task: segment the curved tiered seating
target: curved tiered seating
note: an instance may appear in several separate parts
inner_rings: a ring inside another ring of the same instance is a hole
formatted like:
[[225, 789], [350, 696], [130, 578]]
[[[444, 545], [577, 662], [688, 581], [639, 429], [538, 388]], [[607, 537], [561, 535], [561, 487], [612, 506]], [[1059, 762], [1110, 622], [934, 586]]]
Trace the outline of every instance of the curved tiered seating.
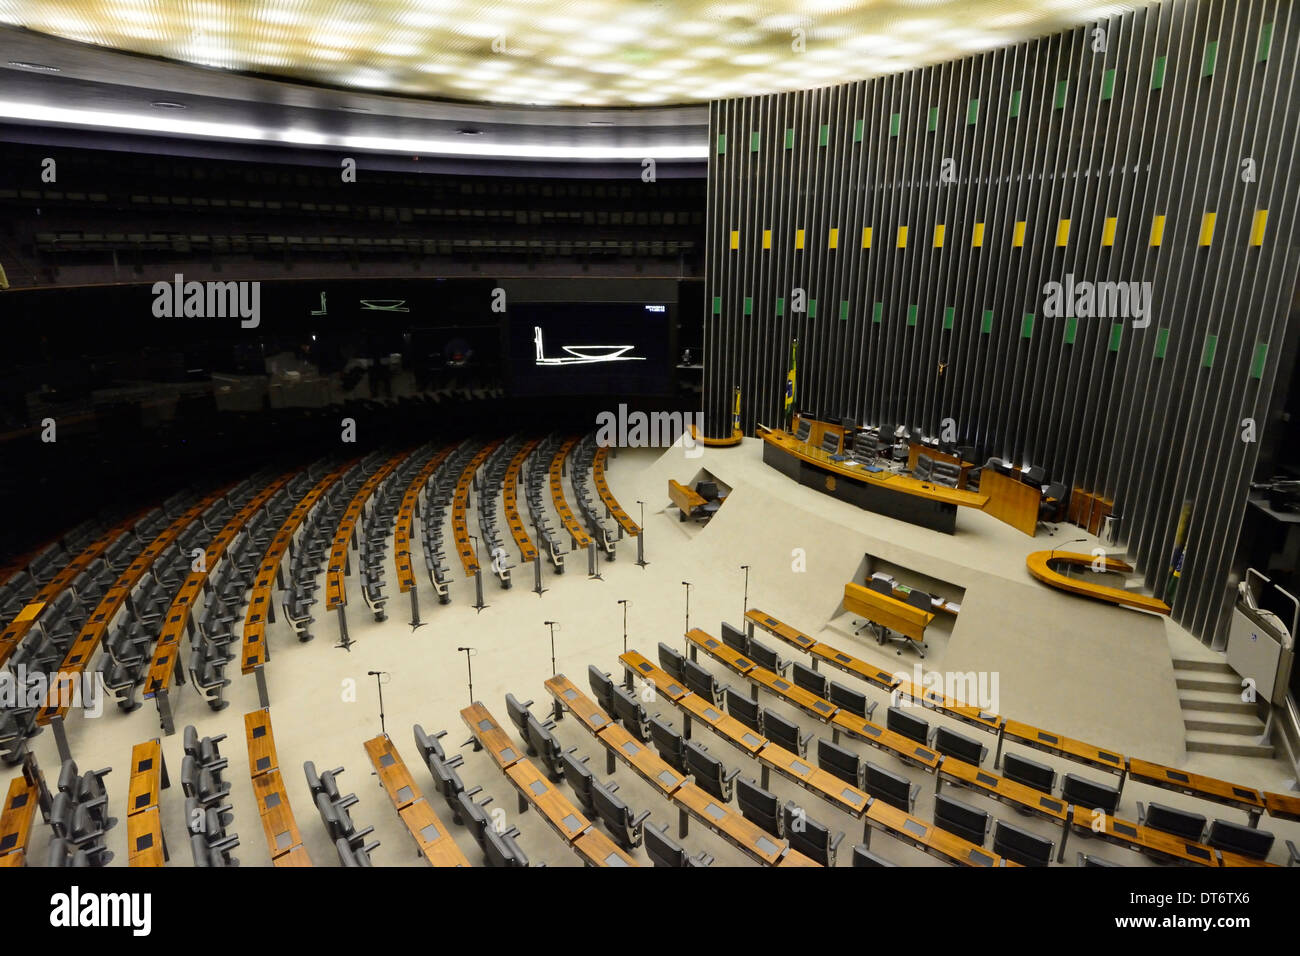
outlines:
[[564, 558], [566, 551], [548, 516], [544, 502], [545, 489], [549, 481], [550, 462], [559, 444], [559, 440], [552, 436], [540, 442], [525, 465], [526, 493], [529, 514], [537, 541], [558, 574], [564, 573]]
[[591, 538], [578, 522], [567, 502], [563, 488], [563, 479], [564, 463], [570, 452], [579, 443], [577, 438], [569, 438], [560, 445], [551, 459], [548, 472], [548, 480], [553, 505], [563, 526], [568, 533], [574, 550], [587, 549], [591, 543]]
[[500, 442], [494, 441], [482, 446], [466, 464], [460, 474], [455, 487], [452, 509], [453, 535], [466, 577], [478, 574], [480, 570], [479, 558], [470, 540], [468, 529], [467, 518], [470, 489], [478, 469]]
[[416, 588], [416, 578], [410, 551], [415, 517], [420, 496], [434, 473], [451, 452], [451, 446], [443, 448], [431, 456], [409, 481], [404, 490], [393, 528], [394, 548], [394, 559], [396, 567], [399, 593], [407, 593]]
[[445, 604], [451, 601], [449, 586], [451, 578], [450, 568], [446, 563], [444, 548], [444, 527], [449, 512], [452, 508], [460, 475], [477, 450], [473, 444], [465, 443], [456, 448], [438, 465], [430, 479], [425, 496], [425, 507], [421, 518], [424, 537], [424, 550], [426, 566], [433, 586], [441, 603]]
[[491, 557], [491, 570], [497, 577], [502, 587], [507, 589], [511, 587], [510, 568], [505, 561], [506, 551], [498, 517], [497, 502], [502, 493], [505, 477], [520, 442], [515, 439], [497, 446], [483, 463], [478, 484], [477, 510], [481, 539]]
[[[341, 610], [347, 605], [346, 582], [349, 543], [355, 543], [357, 521], [361, 519], [366, 503], [387, 477], [411, 452], [407, 450], [391, 456], [372, 471], [353, 495], [342, 515], [334, 533], [326, 579], [327, 610]], [[364, 564], [361, 573], [363, 587], [368, 586]]]
[[593, 479], [600, 499], [604, 503], [608, 513], [617, 522], [623, 533], [632, 537], [638, 536], [641, 530], [620, 505], [610, 489], [605, 472], [608, 452], [608, 448], [602, 446], [597, 448], [592, 459]]
[[594, 435], [587, 435], [575, 446], [571, 456], [571, 481], [577, 497], [577, 507], [589, 532], [609, 559], [613, 560], [616, 555], [616, 531], [621, 534], [621, 527], [616, 524], [611, 527], [602, 515], [589, 487], [588, 475], [592, 471], [596, 448]]
[[528, 534], [518, 512], [518, 486], [520, 473], [524, 463], [539, 443], [535, 440], [528, 440], [518, 447], [507, 466], [502, 483], [502, 492], [504, 516], [520, 555], [520, 561], [524, 563], [535, 561], [538, 556], [538, 551]]

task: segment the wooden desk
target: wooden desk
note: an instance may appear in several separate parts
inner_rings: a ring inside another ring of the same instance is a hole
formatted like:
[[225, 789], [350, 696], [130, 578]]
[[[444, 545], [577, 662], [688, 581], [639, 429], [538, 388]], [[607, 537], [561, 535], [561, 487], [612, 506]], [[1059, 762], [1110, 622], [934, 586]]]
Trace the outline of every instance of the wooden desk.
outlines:
[[517, 493], [520, 474], [523, 463], [539, 444], [538, 440], [528, 440], [516, 451], [507, 467], [504, 477], [502, 491], [504, 520], [509, 527], [519, 553], [521, 562], [530, 562], [537, 559], [538, 551], [527, 532], [518, 511]]
[[668, 479], [668, 493], [671, 503], [678, 508], [682, 520], [695, 516], [696, 512], [708, 502], [694, 490], [672, 479]]
[[593, 459], [593, 479], [599, 496], [610, 514], [628, 536], [634, 537], [640, 534], [640, 528], [619, 504], [609, 487], [605, 471], [608, 448], [598, 446]]
[[415, 512], [419, 497], [430, 477], [451, 451], [452, 446], [446, 446], [431, 456], [406, 486], [394, 526], [394, 557], [399, 593], [407, 593], [416, 587], [416, 578], [411, 556], [411, 542]]
[[891, 691], [899, 678], [894, 675], [830, 645], [819, 642], [806, 650], [815, 663], [822, 662], [843, 672], [849, 674], [886, 691]]
[[806, 714], [828, 725], [832, 724], [839, 709], [822, 698], [786, 680], [779, 675], [761, 666], [756, 666], [745, 675], [751, 681], [758, 684], [783, 700], [793, 705]]
[[853, 614], [895, 631], [918, 643], [924, 643], [925, 628], [935, 619], [935, 613], [918, 608], [853, 582], [847, 582], [844, 587], [843, 603], [846, 610]]
[[[1091, 568], [1097, 559], [1094, 555], [1073, 552], [1048, 550], [1035, 552], [1028, 555], [1026, 561], [1029, 572], [1036, 579], [1052, 587], [1079, 595], [1114, 604], [1161, 614], [1171, 614], [1171, 607], [1164, 602], [1139, 593], [1066, 576], [1053, 568], [1051, 564], [1062, 564], [1079, 567]], [[1107, 557], [1103, 560], [1108, 571], [1132, 572], [1133, 567], [1122, 560]]]
[[132, 752], [127, 809], [128, 816], [136, 815], [158, 806], [163, 782], [163, 760], [159, 738], [155, 738], [134, 746]]
[[865, 792], [774, 743], [768, 742], [758, 752], [756, 756], [764, 767], [772, 769], [857, 819], [862, 819], [872, 799]]
[[633, 687], [632, 676], [636, 675], [649, 682], [654, 686], [656, 694], [662, 694], [674, 702], [692, 693], [661, 669], [635, 650], [630, 650], [619, 656], [624, 665], [626, 683]]
[[606, 714], [565, 676], [561, 674], [547, 680], [544, 685], [553, 698], [566, 710], [593, 736], [612, 722], [610, 717]]
[[900, 681], [895, 689], [900, 700], [905, 699], [919, 703], [924, 707], [934, 710], [991, 733], [1000, 734], [1005, 720], [999, 715], [987, 712], [976, 706], [970, 705], [909, 681]]
[[787, 840], [775, 838], [692, 783], [686, 783], [673, 795], [682, 815], [694, 818], [751, 858], [767, 866], [777, 866], [787, 854], [794, 854], [811, 864], [812, 861], [790, 848]]
[[15, 854], [26, 854], [39, 797], [38, 788], [21, 775], [11, 780], [0, 817], [0, 857]]
[[694, 628], [686, 634], [692, 652], [697, 648], [704, 650], [708, 655], [742, 676], [748, 673], [755, 667], [755, 663], [728, 645], [711, 636], [701, 629]]
[[16, 850], [6, 854], [0, 855], [0, 868], [10, 867], [17, 868], [25, 866], [26, 864], [25, 852], [21, 850]]
[[1039, 487], [1026, 484], [1015, 477], [1008, 477], [987, 466], [980, 472], [980, 491], [987, 495], [987, 503], [983, 509], [986, 513], [1032, 537], [1036, 535], [1039, 509], [1042, 499], [1042, 493]]
[[273, 866], [280, 868], [307, 867], [312, 866], [309, 854], [303, 846], [297, 846], [286, 853], [273, 859]]
[[399, 811], [399, 816], [416, 841], [419, 851], [433, 867], [467, 867], [471, 865], [450, 835], [450, 831], [438, 817], [425, 798], [420, 798]]
[[246, 714], [244, 718], [250, 770], [252, 777], [278, 769], [278, 762], [268, 708], [263, 708]]
[[832, 723], [835, 730], [893, 755], [930, 773], [935, 772], [941, 758], [937, 752], [918, 742], [847, 711], [841, 709], [836, 711]]
[[1281, 819], [1300, 821], [1300, 795], [1265, 792], [1263, 796], [1269, 816]]
[[347, 505], [336, 529], [327, 566], [326, 583], [326, 610], [337, 610], [347, 604], [345, 580], [349, 545], [355, 538], [357, 525], [363, 516], [365, 504], [388, 476], [413, 452], [410, 448], [393, 456], [378, 467], [362, 484]]
[[127, 815], [127, 842], [130, 867], [162, 867], [167, 860], [158, 806], [152, 806], [141, 812]]
[[416, 800], [421, 798], [422, 794], [390, 739], [385, 735], [379, 735], [365, 742], [364, 747], [379, 778], [395, 808], [398, 812]]
[[1128, 771], [1131, 778], [1154, 786], [1217, 803], [1238, 808], [1247, 811], [1250, 825], [1254, 826], [1262, 812], [1266, 809], [1265, 798], [1258, 790], [1229, 782], [1157, 764], [1137, 758], [1129, 758]]
[[550, 783], [532, 761], [525, 758], [511, 765], [505, 772], [519, 794], [519, 809], [522, 814], [530, 804], [534, 807], [556, 833], [569, 845], [592, 825], [575, 806], [555, 787]]
[[568, 505], [563, 489], [563, 464], [572, 449], [580, 439], [571, 437], [561, 444], [549, 466], [549, 485], [555, 510], [562, 524], [570, 536], [573, 550], [586, 549], [591, 539], [576, 518]]
[[1219, 864], [1214, 850], [1203, 844], [1187, 840], [1106, 814], [1095, 815], [1091, 809], [1074, 805], [1071, 826], [1078, 831], [1091, 833], [1094, 837], [1132, 850], [1154, 852], [1181, 862], [1216, 868]]
[[968, 474], [971, 468], [975, 467], [975, 463], [962, 460], [959, 456], [943, 452], [936, 448], [909, 440], [908, 458], [906, 467], [908, 472], [915, 472], [919, 455], [923, 454], [935, 461], [955, 465], [959, 470], [956, 488], [963, 490], [967, 488]]
[[1056, 734], [1008, 718], [1004, 721], [994, 765], [999, 766], [1002, 742], [1008, 739], [1028, 747], [1124, 777], [1126, 773], [1126, 757], [1116, 752], [1102, 750], [1093, 745]]
[[746, 611], [746, 620], [750, 626], [750, 636], [752, 636], [752, 628], [755, 626], [799, 649], [807, 650], [817, 643], [813, 638], [787, 624], [756, 608], [752, 608]]
[[270, 659], [266, 650], [265, 633], [266, 625], [273, 613], [272, 591], [282, 559], [289, 546], [295, 532], [327, 490], [358, 462], [356, 458], [326, 475], [296, 504], [271, 541], [257, 571], [249, 597], [249, 603], [242, 631], [241, 650], [241, 673], [249, 674]]
[[615, 723], [610, 723], [597, 734], [597, 739], [607, 748], [607, 773], [613, 773], [612, 758], [616, 758], [626, 764], [640, 777], [666, 797], [671, 798], [687, 778], [668, 765], [651, 747], [636, 740], [626, 729]]
[[997, 867], [1014, 865], [1013, 863], [964, 839], [918, 819], [878, 799], [873, 799], [866, 815], [868, 828], [863, 840], [869, 847], [869, 830], [873, 827], [884, 831], [899, 840], [949, 863], [962, 866]]
[[936, 780], [936, 792], [940, 791], [942, 782], [946, 779], [982, 795], [1048, 820], [1064, 827], [1072, 810], [1069, 804], [1061, 800], [949, 756], [943, 756], [937, 769]]
[[587, 865], [597, 867], [637, 867], [637, 863], [602, 832], [593, 827], [584, 832], [573, 841], [572, 847], [577, 854]]
[[473, 705], [460, 711], [461, 718], [480, 747], [488, 752], [492, 758], [502, 770], [506, 770], [525, 757], [524, 752], [496, 722], [492, 715], [482, 703], [476, 701]]
[[269, 850], [273, 859], [301, 845], [302, 839], [287, 803], [282, 802], [260, 814], [260, 819]]

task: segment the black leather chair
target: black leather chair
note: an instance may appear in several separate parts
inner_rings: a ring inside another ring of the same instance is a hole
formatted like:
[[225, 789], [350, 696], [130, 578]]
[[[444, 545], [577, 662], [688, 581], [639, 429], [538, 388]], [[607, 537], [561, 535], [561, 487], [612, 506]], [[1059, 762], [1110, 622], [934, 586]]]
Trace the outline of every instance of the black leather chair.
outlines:
[[543, 763], [552, 779], [558, 781], [562, 775], [561, 757], [564, 750], [551, 731], [555, 724], [550, 721], [543, 722], [530, 713], [526, 720], [524, 735], [531, 751], [535, 753]]
[[865, 765], [863, 787], [870, 796], [877, 798], [907, 813], [911, 813], [921, 789], [919, 785], [913, 785], [910, 780], [868, 761]]
[[681, 774], [685, 775], [691, 772], [687, 769], [685, 740], [675, 729], [671, 723], [656, 715], [650, 719], [650, 737], [661, 758]]
[[929, 722], [898, 706], [891, 706], [887, 709], [886, 718], [886, 728], [928, 747]]
[[643, 838], [645, 849], [654, 867], [705, 867], [711, 864], [715, 858], [703, 852], [693, 857], [669, 836], [667, 825], [657, 826], [648, 824], [643, 827]]
[[1055, 781], [1055, 772], [1051, 767], [1009, 752], [1003, 755], [1002, 775], [1007, 778], [1051, 796]]
[[686, 659], [682, 654], [661, 641], [658, 645], [658, 656], [661, 668], [674, 679], [680, 682], [685, 682], [683, 665]]
[[578, 756], [575, 748], [564, 752], [562, 758], [563, 776], [573, 790], [585, 814], [592, 817], [596, 813], [593, 790], [594, 778], [587, 764], [587, 758]]
[[1024, 866], [1047, 866], [1051, 859], [1054, 843], [1003, 821], [998, 821], [994, 831], [993, 852]]
[[897, 865], [885, 859], [862, 845], [857, 845], [853, 847], [852, 862], [852, 867], [896, 867]]
[[1153, 802], [1146, 806], [1138, 802], [1138, 820], [1139, 824], [1194, 842], [1201, 842], [1207, 821], [1205, 816], [1181, 810], [1162, 804]]
[[987, 755], [989, 748], [977, 741], [937, 724], [929, 739], [929, 746], [939, 753], [978, 767]]
[[942, 794], [935, 794], [934, 822], [936, 826], [961, 837], [982, 847], [987, 837], [993, 818], [985, 811], [956, 800]]
[[781, 747], [802, 757], [806, 756], [808, 745], [814, 735], [810, 733], [801, 735], [798, 725], [790, 721], [780, 714], [770, 709], [763, 709], [762, 723], [765, 736], [771, 741]]
[[1099, 809], [1110, 815], [1114, 815], [1120, 801], [1120, 792], [1117, 788], [1090, 780], [1068, 772], [1063, 778], [1061, 796], [1067, 802], [1090, 809]]
[[811, 431], [811, 424], [809, 420], [802, 417], [796, 429], [795, 436], [796, 440], [802, 442], [807, 442]]
[[808, 667], [797, 661], [792, 661], [791, 666], [791, 679], [796, 685], [823, 699], [827, 699], [829, 691], [827, 678], [822, 674]]
[[445, 754], [439, 741], [448, 732], [444, 730], [431, 736], [426, 733], [420, 724], [415, 724], [413, 728], [417, 749], [426, 762], [431, 754], [445, 760]]
[[763, 711], [759, 704], [747, 696], [728, 686], [726, 693], [726, 709], [728, 713], [760, 735], [764, 735]]
[[791, 663], [780, 658], [776, 651], [754, 639], [749, 639], [747, 653], [750, 659], [774, 672], [783, 676], [787, 673]]
[[503, 833], [498, 833], [494, 827], [488, 827], [483, 845], [485, 862], [488, 867], [503, 868], [523, 868], [529, 866], [528, 858], [518, 846], [513, 838], [519, 833], [513, 826]]
[[819, 767], [851, 785], [863, 789], [862, 764], [859, 755], [833, 743], [819, 738], [817, 745], [817, 755]]
[[761, 788], [755, 781], [741, 777], [736, 780], [735, 789], [737, 804], [745, 817], [778, 839], [783, 837], [783, 825], [780, 801], [775, 795]]
[[865, 719], [870, 719], [877, 705], [877, 701], [869, 701], [864, 693], [832, 680], [828, 682], [830, 702], [836, 706]]
[[[529, 709], [534, 701], [521, 702], [511, 693], [506, 694], [507, 715], [521, 737], [527, 739], [527, 722], [530, 715]], [[530, 755], [536, 755], [530, 744], [528, 750]]]
[[614, 685], [612, 691], [613, 714], [635, 738], [644, 744], [649, 738], [649, 719], [644, 708], [632, 693], [619, 685]]
[[749, 656], [749, 646], [750, 640], [745, 632], [724, 621], [720, 623], [721, 638], [725, 644], [743, 654]]
[[825, 867], [834, 867], [837, 847], [844, 837], [842, 832], [832, 833], [830, 829], [807, 816], [803, 810], [792, 801], [786, 803], [783, 810], [785, 836], [789, 840], [791, 848], [799, 852]]
[[593, 788], [594, 801], [597, 813], [616, 842], [625, 850], [632, 849], [641, 845], [643, 838], [643, 825], [650, 811], [644, 811], [635, 815], [617, 793], [618, 787], [614, 783], [604, 784], [595, 781]]
[[724, 695], [724, 686], [710, 672], [695, 661], [685, 659], [683, 663], [684, 681], [688, 689], [710, 701], [713, 706], [721, 708]]
[[1210, 830], [1205, 842], [1211, 847], [1259, 860], [1265, 860], [1272, 848], [1275, 838], [1273, 833], [1252, 828], [1221, 819], [1215, 819], [1211, 825]]
[[739, 769], [728, 771], [722, 761], [708, 753], [707, 748], [693, 741], [685, 741], [687, 773], [694, 775], [696, 785], [724, 803], [731, 801], [735, 779], [739, 774]]
[[588, 678], [590, 687], [600, 708], [608, 714], [612, 714], [613, 708], [613, 690], [615, 685], [609, 674], [601, 671], [593, 665], [588, 666]]

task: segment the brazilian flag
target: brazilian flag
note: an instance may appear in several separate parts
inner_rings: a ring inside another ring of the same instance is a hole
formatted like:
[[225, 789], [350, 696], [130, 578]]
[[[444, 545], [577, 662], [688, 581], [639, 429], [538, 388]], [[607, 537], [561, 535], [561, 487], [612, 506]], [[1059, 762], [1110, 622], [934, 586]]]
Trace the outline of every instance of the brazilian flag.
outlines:
[[784, 402], [784, 412], [786, 416], [790, 416], [794, 405], [795, 395], [797, 357], [797, 339], [793, 339], [792, 343], [789, 367], [786, 383]]
[[733, 417], [733, 434], [740, 431], [740, 403], [741, 391], [738, 385], [734, 390]]

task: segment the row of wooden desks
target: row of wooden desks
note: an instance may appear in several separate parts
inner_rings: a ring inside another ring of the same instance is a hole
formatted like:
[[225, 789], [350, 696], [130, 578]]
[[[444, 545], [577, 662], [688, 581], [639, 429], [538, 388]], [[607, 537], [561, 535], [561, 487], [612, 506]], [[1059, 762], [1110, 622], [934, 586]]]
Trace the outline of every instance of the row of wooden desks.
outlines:
[[128, 533], [147, 512], [143, 510], [118, 524], [85, 547], [64, 566], [53, 578], [40, 588], [32, 598], [0, 633], [0, 665], [4, 664], [29, 632], [48, 605], [64, 592], [73, 580], [123, 534]]
[[365, 480], [347, 505], [341, 518], [333, 539], [326, 577], [326, 610], [336, 610], [345, 606], [347, 602], [345, 581], [349, 543], [355, 539], [356, 528], [363, 515], [365, 505], [383, 481], [412, 453], [408, 448], [396, 454], [382, 464]]
[[[1257, 789], [1128, 756], [995, 714], [946, 696], [934, 690], [897, 677], [826, 644], [817, 641], [757, 608], [746, 612], [748, 626], [762, 630], [811, 655], [814, 665], [822, 661], [898, 696], [998, 736], [995, 767], [1000, 765], [1002, 743], [1006, 740], [1119, 776], [1119, 790], [1128, 779], [1246, 811], [1251, 826], [1255, 826], [1263, 812], [1279, 819], [1300, 820], [1300, 796], [1262, 792]], [[730, 666], [726, 657], [717, 658]]]
[[[149, 699], [168, 689], [179, 657], [181, 637], [188, 627], [193, 634], [193, 615], [208, 580], [230, 545], [246, 524], [293, 476], [295, 472], [288, 472], [273, 481], [248, 500], [227, 522], [207, 545], [201, 570], [191, 572], [182, 583], [165, 615], [145, 681], [142, 696]], [[164, 713], [164, 728], [170, 733], [171, 714]]]
[[619, 504], [609, 486], [605, 472], [608, 449], [602, 446], [597, 448], [593, 458], [593, 479], [599, 496], [610, 514], [626, 534], [634, 537], [640, 533], [640, 528]]
[[154, 738], [134, 746], [132, 752], [127, 811], [128, 849], [129, 865], [133, 867], [161, 867], [169, 858], [161, 823], [159, 806], [161, 790], [169, 787], [170, 783], [167, 773], [159, 739]]
[[269, 660], [270, 656], [266, 641], [266, 624], [274, 620], [273, 591], [282, 560], [291, 543], [295, 532], [328, 489], [357, 463], [354, 458], [323, 477], [297, 502], [272, 539], [259, 566], [249, 598], [249, 603], [242, 630], [241, 673], [249, 674]]
[[108, 627], [142, 577], [147, 573], [159, 555], [171, 545], [185, 528], [215, 502], [224, 496], [233, 486], [227, 486], [200, 500], [175, 519], [152, 540], [120, 575], [85, 621], [81, 630], [70, 646], [59, 668], [57, 681], [53, 681], [36, 719], [42, 726], [65, 717], [74, 700], [74, 687], [83, 672], [92, 660]]
[[424, 797], [390, 738], [385, 735], [379, 735], [365, 742], [365, 749], [378, 777], [396, 811], [417, 845], [418, 851], [431, 866], [438, 867], [467, 867], [471, 865], [454, 841], [448, 829]]
[[25, 775], [20, 775], [11, 780], [0, 816], [0, 866], [20, 866], [24, 864], [39, 798], [39, 783], [28, 780]]
[[564, 463], [571, 450], [578, 442], [578, 438], [570, 438], [563, 442], [555, 454], [549, 466], [549, 484], [553, 502], [556, 512], [572, 541], [572, 546], [575, 550], [588, 548], [590, 537], [577, 520], [567, 503], [563, 488], [563, 471]]
[[679, 813], [679, 832], [685, 837], [689, 818], [697, 820], [751, 858], [767, 866], [816, 866], [813, 861], [789, 847], [788, 841], [776, 839], [729, 807], [721, 804], [667, 764], [648, 746], [638, 741], [624, 728], [613, 721], [563, 675], [556, 675], [546, 682], [547, 690], [563, 709], [579, 717], [579, 722], [589, 730], [598, 723], [600, 728], [594, 734], [607, 750], [607, 772], [612, 773], [615, 758], [627, 765], [640, 777], [677, 806]]
[[530, 562], [536, 560], [538, 552], [526, 530], [518, 510], [518, 488], [520, 473], [523, 463], [539, 443], [536, 439], [524, 442], [511, 458], [504, 475], [502, 492], [504, 517], [520, 554], [520, 562]]
[[278, 760], [268, 708], [261, 708], [244, 715], [246, 742], [252, 787], [259, 811], [259, 817], [273, 865], [279, 867], [311, 866], [310, 858], [304, 846], [289, 803], [287, 791], [278, 767]]
[[468, 513], [469, 493], [478, 469], [501, 441], [497, 440], [484, 445], [466, 465], [458, 479], [453, 495], [452, 516], [452, 527], [454, 540], [466, 577], [471, 577], [480, 570], [480, 562], [470, 540], [468, 529]]
[[414, 531], [414, 518], [419, 497], [430, 477], [450, 453], [453, 446], [449, 445], [436, 452], [419, 470], [405, 489], [394, 526], [394, 559], [396, 568], [399, 593], [409, 593], [416, 585], [416, 577], [411, 556], [411, 542]]
[[638, 864], [604, 833], [596, 829], [560, 790], [552, 784], [515, 744], [483, 704], [476, 702], [459, 713], [470, 732], [478, 749], [486, 750], [517, 792], [519, 812], [524, 813], [529, 806], [533, 807], [552, 830], [588, 865], [600, 867], [618, 866], [631, 868]]

